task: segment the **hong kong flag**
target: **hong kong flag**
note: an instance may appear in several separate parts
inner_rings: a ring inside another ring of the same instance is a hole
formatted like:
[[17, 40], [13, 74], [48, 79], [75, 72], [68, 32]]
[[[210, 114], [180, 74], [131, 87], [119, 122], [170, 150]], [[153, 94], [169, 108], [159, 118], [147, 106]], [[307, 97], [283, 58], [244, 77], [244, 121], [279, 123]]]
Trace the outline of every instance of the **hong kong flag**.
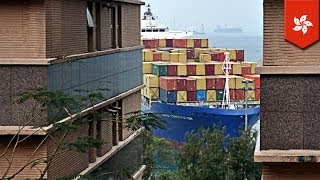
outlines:
[[285, 0], [285, 39], [290, 42], [301, 48], [305, 48], [319, 40], [319, 0]]

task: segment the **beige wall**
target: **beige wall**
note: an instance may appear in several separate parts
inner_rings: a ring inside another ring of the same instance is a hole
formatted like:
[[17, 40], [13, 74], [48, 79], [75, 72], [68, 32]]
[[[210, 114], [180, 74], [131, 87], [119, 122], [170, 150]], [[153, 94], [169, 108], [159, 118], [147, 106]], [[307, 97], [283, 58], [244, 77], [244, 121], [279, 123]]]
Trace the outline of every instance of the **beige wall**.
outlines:
[[[42, 136], [35, 136], [30, 138], [29, 138], [23, 142], [18, 144], [14, 153], [13, 159], [10, 170], [8, 175], [12, 175], [17, 172], [25, 165], [26, 165], [30, 158], [31, 158], [31, 161], [35, 162], [34, 160], [42, 157], [46, 157], [47, 148], [45, 143], [36, 151], [37, 147], [42, 141]], [[32, 168], [31, 166], [33, 163], [26, 167], [22, 172], [17, 175], [14, 179], [23, 179], [39, 177], [40, 173], [38, 169], [43, 170], [46, 165], [42, 160], [41, 162]], [[5, 156], [0, 157], [0, 176], [2, 177], [9, 166], [9, 164], [5, 158], [10, 159], [12, 155], [13, 150], [13, 146], [17, 140], [14, 140], [13, 143], [8, 150]], [[0, 136], [0, 155], [4, 152], [6, 147], [8, 146], [8, 142], [11, 140], [12, 136]], [[36, 153], [32, 159], [31, 156], [35, 151]], [[21, 141], [25, 136], [20, 136]]]
[[45, 58], [45, 53], [46, 49], [45, 44], [46, 37], [45, 36], [45, 17], [44, 4], [43, 0], [28, 0], [24, 1], [16, 0], [2, 0], [0, 7], [0, 15], [1, 19], [0, 24], [0, 59], [16, 58], [33, 59]]
[[301, 49], [294, 45], [284, 39], [284, 0], [264, 0], [264, 53], [263, 66], [293, 66], [320, 65], [320, 55], [319, 51], [320, 47], [320, 42], [317, 42], [311, 46], [305, 49]]

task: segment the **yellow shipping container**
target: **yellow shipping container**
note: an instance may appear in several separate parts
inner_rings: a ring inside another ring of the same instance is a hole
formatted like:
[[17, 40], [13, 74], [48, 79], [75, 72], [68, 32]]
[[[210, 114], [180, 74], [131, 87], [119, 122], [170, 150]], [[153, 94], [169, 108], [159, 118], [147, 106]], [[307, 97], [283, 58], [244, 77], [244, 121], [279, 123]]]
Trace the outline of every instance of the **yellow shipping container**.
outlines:
[[198, 59], [200, 58], [200, 54], [204, 54], [207, 53], [212, 52], [212, 49], [210, 48], [194, 48], [195, 52], [195, 58]]
[[190, 48], [194, 48], [194, 39], [187, 39], [187, 47]]
[[211, 55], [209, 54], [200, 54], [199, 61], [202, 62], [210, 62], [211, 60]]
[[187, 74], [187, 68], [186, 64], [178, 64], [177, 67], [177, 75], [180, 76], [186, 76]]
[[148, 87], [159, 87], [159, 77], [155, 75], [151, 74], [144, 74], [143, 76], [144, 84]]
[[177, 91], [177, 99], [176, 99], [178, 103], [180, 103], [187, 102], [187, 92], [185, 91]]
[[247, 100], [250, 101], [254, 101], [255, 99], [255, 91], [253, 90], [248, 90], [247, 93]]
[[197, 90], [206, 90], [206, 78], [202, 76], [190, 76], [190, 78], [192, 78], [196, 79], [196, 84]]
[[221, 61], [221, 63], [219, 62], [215, 62], [214, 65], [214, 74], [217, 75], [223, 75], [224, 73], [222, 68], [223, 64]]
[[182, 63], [187, 63], [187, 54], [183, 53], [179, 53], [179, 62]]
[[143, 60], [144, 62], [148, 62], [153, 61], [153, 51], [147, 50], [143, 50]]
[[143, 62], [143, 74], [152, 74], [152, 62]]
[[236, 76], [238, 77], [235, 77], [236, 81], [236, 88], [234, 89], [243, 89], [245, 87], [245, 83], [242, 83], [242, 82], [245, 78], [240, 76]]
[[231, 49], [226, 50], [229, 52], [229, 56], [230, 60], [236, 60], [236, 50], [232, 49]]
[[161, 48], [165, 48], [166, 46], [166, 39], [159, 39], [159, 47]]
[[162, 60], [163, 61], [170, 61], [170, 53], [168, 52], [161, 52]]
[[145, 92], [144, 96], [148, 98], [148, 99], [155, 100], [159, 99], [160, 95], [159, 97], [159, 88], [153, 88], [145, 87], [144, 90], [145, 88]]
[[242, 75], [242, 68], [241, 63], [231, 63], [232, 65], [232, 74], [237, 75]]
[[198, 64], [200, 63], [196, 64], [196, 75], [198, 76], [205, 75], [205, 65], [203, 64]]
[[209, 46], [208, 43], [208, 39], [201, 39], [201, 47], [203, 48], [207, 48]]
[[251, 67], [251, 74], [255, 74], [256, 73], [256, 69], [257, 63], [253, 62], [242, 62], [242, 64], [241, 62], [242, 66], [247, 67]]
[[216, 90], [207, 90], [207, 102], [215, 102], [216, 100]]
[[243, 80], [251, 80], [253, 82], [248, 84], [248, 88], [255, 89], [255, 84], [253, 80], [251, 79], [246, 79], [246, 78]]
[[179, 62], [179, 53], [170, 53], [170, 62]]

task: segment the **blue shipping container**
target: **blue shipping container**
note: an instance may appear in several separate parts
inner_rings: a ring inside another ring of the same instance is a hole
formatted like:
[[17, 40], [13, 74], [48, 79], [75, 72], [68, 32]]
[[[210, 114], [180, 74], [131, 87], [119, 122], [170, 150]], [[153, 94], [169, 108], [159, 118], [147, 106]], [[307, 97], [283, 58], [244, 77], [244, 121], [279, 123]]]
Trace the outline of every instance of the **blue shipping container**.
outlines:
[[206, 90], [197, 90], [197, 101], [206, 101], [207, 97], [206, 99]]
[[167, 103], [175, 103], [176, 101], [177, 94], [176, 91], [167, 91], [163, 89], [160, 89], [160, 100]]

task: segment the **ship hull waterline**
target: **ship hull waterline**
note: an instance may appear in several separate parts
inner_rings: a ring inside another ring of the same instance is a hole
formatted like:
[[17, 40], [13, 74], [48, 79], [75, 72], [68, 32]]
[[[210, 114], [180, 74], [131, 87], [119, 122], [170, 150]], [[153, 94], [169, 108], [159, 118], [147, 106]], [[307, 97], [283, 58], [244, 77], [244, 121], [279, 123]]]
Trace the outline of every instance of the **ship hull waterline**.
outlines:
[[[150, 108], [143, 105], [142, 109], [144, 112], [153, 113], [160, 119], [166, 122], [166, 129], [158, 129], [154, 130], [154, 134], [159, 137], [174, 141], [181, 143], [185, 142], [185, 135], [189, 132], [195, 131], [204, 128], [212, 128], [217, 125], [225, 128], [225, 133], [233, 137], [239, 137], [239, 129], [244, 129], [245, 123], [245, 109], [222, 109], [205, 107], [189, 106], [170, 104], [158, 102], [153, 102]], [[248, 126], [251, 127], [259, 120], [260, 116], [260, 107], [253, 108], [247, 108], [248, 122]]]

